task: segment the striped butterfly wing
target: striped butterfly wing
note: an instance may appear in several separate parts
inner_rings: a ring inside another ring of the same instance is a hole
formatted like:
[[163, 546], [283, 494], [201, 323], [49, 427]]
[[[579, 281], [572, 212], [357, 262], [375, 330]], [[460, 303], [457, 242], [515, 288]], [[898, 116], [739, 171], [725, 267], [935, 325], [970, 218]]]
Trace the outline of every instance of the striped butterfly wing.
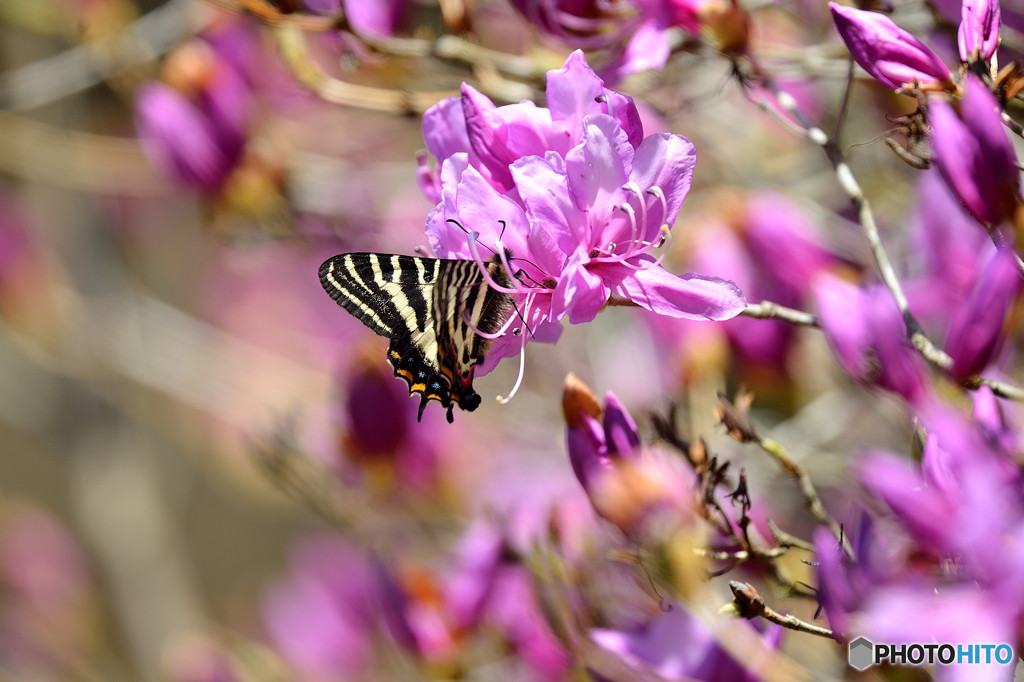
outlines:
[[[467, 411], [475, 410], [481, 401], [471, 384], [475, 367], [482, 362], [488, 346], [488, 339], [477, 334], [474, 328], [489, 334], [498, 331], [513, 307], [511, 296], [490, 288], [477, 265], [472, 261], [436, 259], [372, 253], [350, 253], [336, 256], [324, 262], [318, 271], [322, 286], [335, 301], [376, 333], [389, 339], [388, 360], [397, 376], [405, 380], [411, 393], [421, 396], [418, 419], [429, 401], [435, 400], [448, 410], [447, 421], [452, 422], [454, 404]], [[506, 285], [509, 281], [496, 257], [486, 265], [497, 284]]]

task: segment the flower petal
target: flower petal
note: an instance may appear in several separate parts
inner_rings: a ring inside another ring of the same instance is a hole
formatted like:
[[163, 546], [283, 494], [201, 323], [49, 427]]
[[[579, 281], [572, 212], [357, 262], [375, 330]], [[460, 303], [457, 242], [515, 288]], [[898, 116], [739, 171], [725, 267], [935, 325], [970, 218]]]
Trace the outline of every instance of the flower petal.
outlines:
[[602, 113], [585, 117], [581, 142], [566, 154], [566, 168], [569, 185], [579, 210], [591, 211], [590, 224], [602, 224], [622, 202], [624, 197], [621, 187], [626, 181], [633, 166], [634, 150], [629, 144], [627, 136], [615, 119]]
[[589, 257], [584, 246], [580, 245], [573, 253], [564, 267], [556, 288], [552, 296], [551, 309], [556, 320], [567, 314], [570, 322], [576, 324], [592, 321], [607, 301], [610, 291], [600, 276], [588, 270]]
[[643, 268], [635, 269], [624, 263], [606, 263], [593, 266], [590, 270], [601, 275], [614, 293], [658, 314], [681, 318], [711, 320], [724, 320], [737, 316], [747, 305], [740, 289], [732, 281], [691, 273], [681, 276], [674, 275], [648, 260]]
[[696, 160], [695, 146], [686, 138], [680, 135], [661, 133], [648, 136], [637, 149], [630, 178], [644, 191], [656, 186], [664, 193], [668, 211], [663, 211], [659, 198], [652, 196], [646, 196], [649, 216], [661, 216], [660, 220], [650, 220], [643, 238], [650, 240], [656, 237], [661, 224], [674, 225], [679, 211], [690, 188]]

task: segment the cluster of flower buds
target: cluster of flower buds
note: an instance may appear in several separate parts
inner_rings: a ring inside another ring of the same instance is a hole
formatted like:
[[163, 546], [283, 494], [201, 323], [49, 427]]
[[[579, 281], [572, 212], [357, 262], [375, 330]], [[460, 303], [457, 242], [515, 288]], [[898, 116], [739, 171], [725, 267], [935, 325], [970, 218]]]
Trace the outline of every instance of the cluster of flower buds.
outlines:
[[871, 76], [889, 88], [927, 100], [925, 108], [931, 130], [930, 141], [936, 163], [950, 187], [975, 218], [990, 229], [1019, 220], [1020, 186], [1015, 154], [1003, 128], [1001, 104], [992, 91], [1006, 95], [1009, 85], [1005, 82], [1017, 72], [1012, 68], [996, 76], [996, 61], [999, 38], [1000, 8], [998, 0], [964, 0], [957, 39], [964, 76], [957, 84], [945, 63], [917, 38], [880, 13], [855, 9], [832, 2], [830, 6], [837, 29], [855, 61]]

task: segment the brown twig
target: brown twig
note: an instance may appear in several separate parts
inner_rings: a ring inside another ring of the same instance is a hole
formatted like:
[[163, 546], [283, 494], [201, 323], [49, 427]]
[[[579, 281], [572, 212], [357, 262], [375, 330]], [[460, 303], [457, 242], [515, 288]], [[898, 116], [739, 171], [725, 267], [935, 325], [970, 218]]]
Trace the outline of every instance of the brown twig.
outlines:
[[763, 598], [751, 584], [737, 581], [730, 581], [729, 586], [734, 598], [733, 604], [741, 617], [748, 619], [759, 617], [789, 629], [831, 639], [836, 639], [835, 633], [830, 629], [808, 623], [790, 614], [782, 614], [767, 606]]

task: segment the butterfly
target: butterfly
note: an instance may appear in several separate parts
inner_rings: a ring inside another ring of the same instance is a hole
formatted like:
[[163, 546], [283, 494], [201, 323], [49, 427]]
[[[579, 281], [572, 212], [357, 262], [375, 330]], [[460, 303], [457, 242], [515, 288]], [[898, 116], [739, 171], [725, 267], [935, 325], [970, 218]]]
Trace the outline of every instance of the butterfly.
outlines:
[[[396, 376], [405, 380], [411, 395], [419, 395], [421, 399], [417, 417], [419, 421], [427, 404], [434, 399], [447, 409], [447, 420], [451, 424], [455, 404], [465, 411], [474, 411], [482, 401], [472, 386], [475, 367], [483, 362], [490, 340], [477, 332], [490, 336], [498, 333], [514, 307], [513, 296], [490, 287], [476, 261], [442, 259], [374, 253], [345, 253], [328, 259], [319, 267], [319, 279], [326, 292], [341, 306], [374, 332], [390, 340], [387, 356]], [[492, 281], [507, 290], [511, 283], [497, 255], [484, 264]]]

